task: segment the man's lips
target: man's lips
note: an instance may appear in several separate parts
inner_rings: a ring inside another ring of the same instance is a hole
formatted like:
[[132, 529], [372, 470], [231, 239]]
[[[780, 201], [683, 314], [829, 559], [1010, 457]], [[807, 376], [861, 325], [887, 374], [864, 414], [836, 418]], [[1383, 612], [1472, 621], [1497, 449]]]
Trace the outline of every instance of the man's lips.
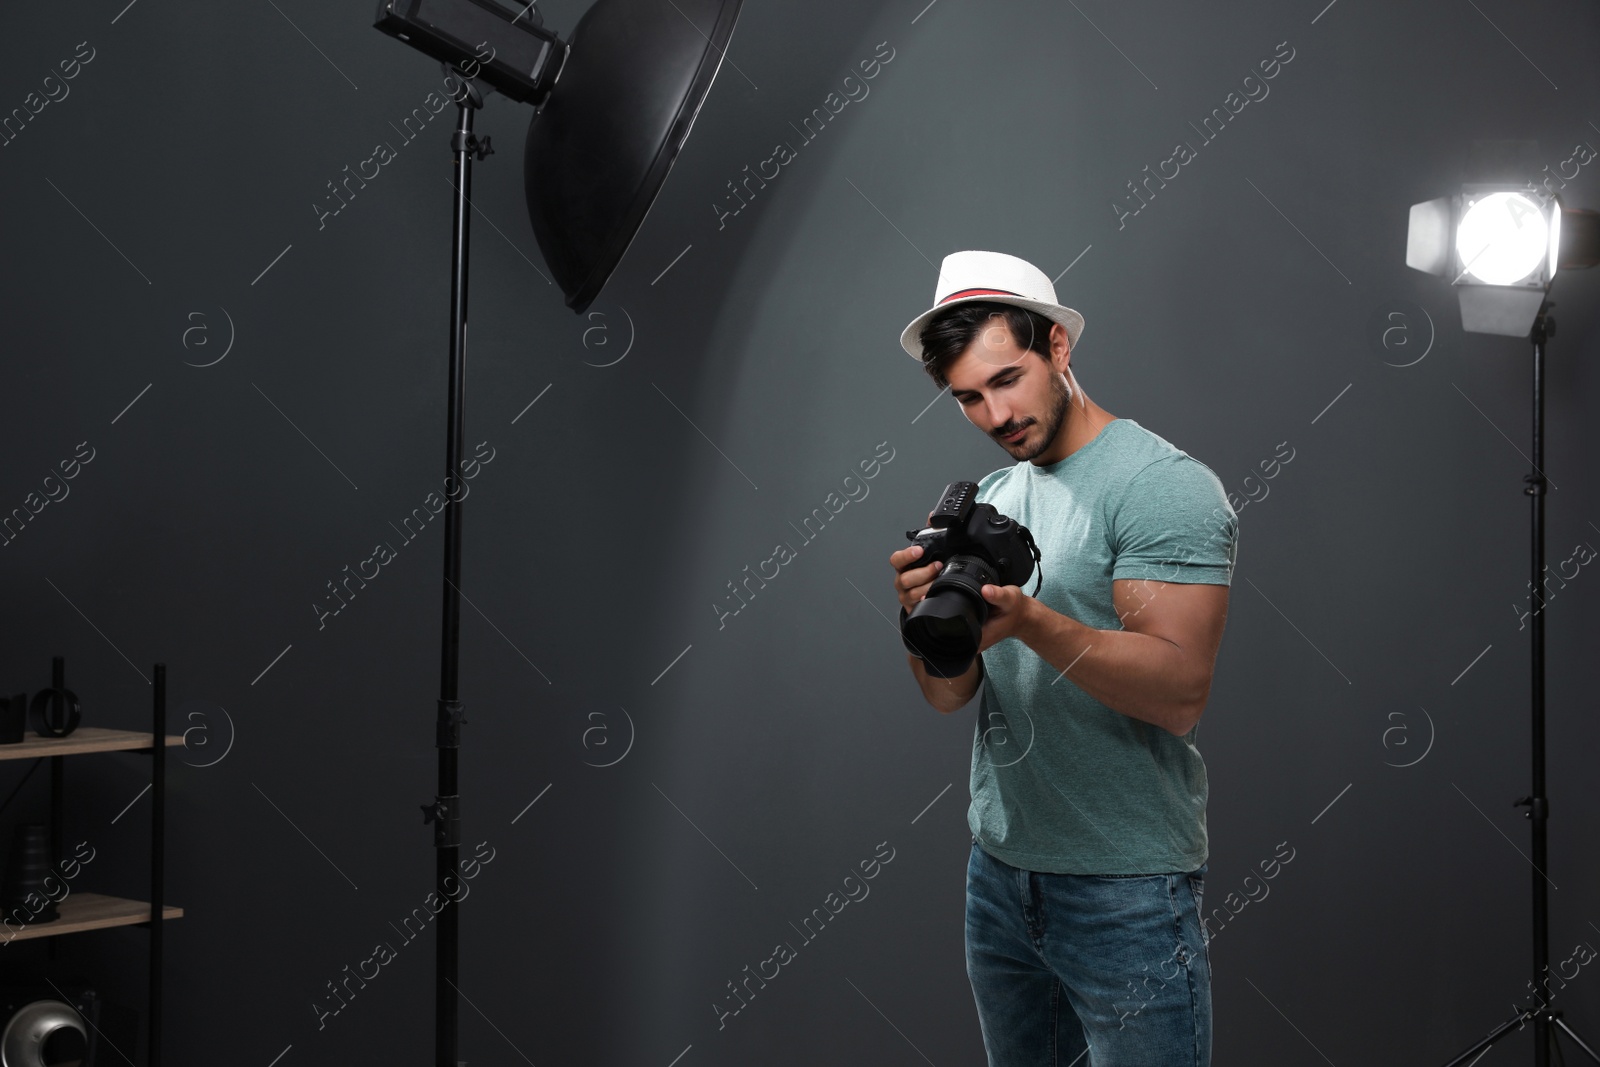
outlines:
[[1013, 442], [1019, 440], [1026, 432], [1028, 428], [1025, 424], [1024, 426], [1013, 434], [1001, 437], [1002, 441]]

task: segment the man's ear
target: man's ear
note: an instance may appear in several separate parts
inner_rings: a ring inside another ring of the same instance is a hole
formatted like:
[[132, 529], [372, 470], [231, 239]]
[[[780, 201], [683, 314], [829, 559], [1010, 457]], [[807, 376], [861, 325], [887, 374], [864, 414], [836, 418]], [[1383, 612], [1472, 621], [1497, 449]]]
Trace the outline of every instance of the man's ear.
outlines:
[[1059, 323], [1055, 323], [1052, 328], [1050, 336], [1050, 344], [1052, 355], [1052, 363], [1058, 372], [1066, 372], [1070, 364], [1070, 343], [1066, 327]]

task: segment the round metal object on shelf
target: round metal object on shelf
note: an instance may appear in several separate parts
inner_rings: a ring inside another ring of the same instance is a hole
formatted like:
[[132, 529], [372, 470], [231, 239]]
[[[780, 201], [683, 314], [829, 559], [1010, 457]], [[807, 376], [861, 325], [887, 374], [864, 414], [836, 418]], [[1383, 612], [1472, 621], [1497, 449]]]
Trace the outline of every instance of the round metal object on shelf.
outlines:
[[[62, 1050], [56, 1047], [70, 1041], [78, 1051], [87, 1045], [87, 1032], [82, 1015], [71, 1006], [58, 1000], [43, 999], [26, 1004], [10, 1020], [0, 1038], [0, 1067], [46, 1067], [50, 1064], [63, 1062], [57, 1057]], [[52, 1043], [49, 1062], [45, 1059], [47, 1043]], [[76, 1032], [76, 1041], [65, 1035]]]

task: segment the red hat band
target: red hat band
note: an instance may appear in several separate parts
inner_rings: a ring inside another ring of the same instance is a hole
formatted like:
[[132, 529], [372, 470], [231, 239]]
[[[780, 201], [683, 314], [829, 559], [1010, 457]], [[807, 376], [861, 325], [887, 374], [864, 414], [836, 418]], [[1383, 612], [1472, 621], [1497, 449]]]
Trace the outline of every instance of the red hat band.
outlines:
[[955, 299], [983, 295], [1004, 295], [1018, 297], [1022, 297], [1022, 294], [1004, 290], [983, 288], [969, 288], [950, 294], [939, 301], [940, 306]]

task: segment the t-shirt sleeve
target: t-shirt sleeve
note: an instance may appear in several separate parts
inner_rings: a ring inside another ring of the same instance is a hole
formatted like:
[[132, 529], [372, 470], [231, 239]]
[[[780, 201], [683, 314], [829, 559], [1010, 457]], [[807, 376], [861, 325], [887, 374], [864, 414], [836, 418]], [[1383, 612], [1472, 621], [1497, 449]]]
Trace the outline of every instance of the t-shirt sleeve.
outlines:
[[1230, 584], [1237, 551], [1238, 519], [1218, 478], [1208, 467], [1184, 453], [1153, 461], [1132, 478], [1110, 521], [1114, 579], [1145, 579], [1188, 584]]

